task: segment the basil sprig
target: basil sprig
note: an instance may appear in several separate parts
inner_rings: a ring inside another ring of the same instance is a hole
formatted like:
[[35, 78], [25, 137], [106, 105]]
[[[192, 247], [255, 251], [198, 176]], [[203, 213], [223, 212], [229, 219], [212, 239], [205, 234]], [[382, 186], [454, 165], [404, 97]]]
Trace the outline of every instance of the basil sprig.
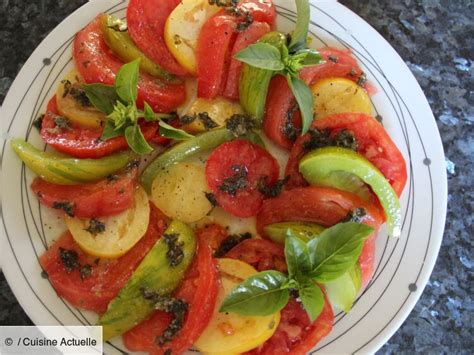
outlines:
[[289, 45], [284, 45], [281, 49], [268, 43], [264, 43], [260, 42], [247, 47], [235, 55], [235, 58], [251, 66], [262, 69], [273, 71], [277, 74], [285, 76], [289, 86], [295, 97], [301, 112], [302, 118], [302, 135], [308, 131], [313, 120], [313, 113], [314, 99], [311, 91], [304, 81], [300, 79], [299, 73], [302, 68], [319, 64], [324, 62], [318, 51], [307, 48], [307, 37], [309, 28], [310, 16], [310, 8], [308, 0], [296, 0], [297, 10], [297, 20], [296, 27], [291, 36], [291, 40]]
[[318, 317], [324, 306], [324, 296], [317, 283], [325, 283], [335, 280], [353, 267], [357, 262], [365, 240], [374, 231], [370, 226], [353, 222], [346, 222], [333, 226], [307, 242], [302, 241], [289, 228], [285, 242], [285, 256], [288, 269], [288, 275], [272, 270], [257, 273], [238, 285], [225, 299], [219, 311], [224, 312], [232, 312], [244, 315], [259, 316], [271, 315], [286, 306], [290, 296], [290, 289], [297, 290], [302, 303], [312, 322]]
[[103, 141], [120, 136], [124, 136], [130, 148], [137, 154], [145, 154], [150, 153], [153, 149], [147, 142], [144, 137], [138, 122], [139, 118], [144, 118], [146, 122], [155, 121], [159, 121], [160, 130], [160, 134], [165, 137], [178, 140], [184, 140], [194, 137], [183, 130], [175, 128], [163, 120], [172, 116], [171, 115], [155, 113], [148, 103], [144, 101], [144, 110], [139, 110], [136, 105], [136, 101], [138, 94], [139, 64], [141, 59], [137, 59], [122, 66], [116, 76], [114, 86], [106, 85], [98, 83], [92, 84], [85, 84], [82, 86], [86, 94], [93, 106], [103, 113], [107, 114], [107, 120], [101, 138]]

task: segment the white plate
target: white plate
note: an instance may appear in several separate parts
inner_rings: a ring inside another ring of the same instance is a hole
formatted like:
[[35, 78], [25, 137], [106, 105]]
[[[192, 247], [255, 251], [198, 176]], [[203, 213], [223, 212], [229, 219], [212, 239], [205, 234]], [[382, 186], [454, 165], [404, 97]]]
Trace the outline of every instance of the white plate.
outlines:
[[[447, 199], [447, 183], [443, 151], [439, 134], [428, 103], [415, 79], [400, 57], [376, 31], [351, 11], [334, 1], [311, 1], [313, 45], [317, 47], [327, 44], [342, 48], [351, 48], [371, 81], [380, 90], [373, 98], [374, 107], [383, 118], [385, 126], [405, 157], [409, 174], [408, 182], [401, 200], [403, 211], [403, 229], [401, 239], [388, 239], [384, 229], [380, 232], [377, 243], [377, 264], [374, 278], [348, 315], [337, 314], [333, 332], [314, 349], [326, 353], [374, 352], [382, 346], [404, 321], [422, 293], [434, 265], [442, 239], [445, 220]], [[72, 325], [89, 324], [97, 318], [91, 313], [78, 310], [57, 297], [48, 280], [41, 278], [37, 256], [42, 254], [48, 242], [58, 235], [62, 226], [49, 220], [53, 216], [48, 209], [41, 208], [29, 188], [32, 175], [14, 154], [5, 140], [2, 145], [3, 197], [2, 260], [3, 270], [12, 289], [24, 309], [35, 323], [41, 325], [67, 324]], [[71, 42], [75, 34], [101, 11], [125, 16], [126, 1], [106, 0], [87, 3], [64, 20], [37, 48], [26, 63], [12, 85], [3, 105], [2, 123], [8, 137], [23, 137], [40, 148], [44, 146], [36, 129], [32, 129], [31, 122], [44, 110], [47, 100], [54, 92], [56, 84], [71, 65]], [[295, 19], [293, 1], [278, 0], [278, 28], [289, 32]], [[106, 353], [120, 352], [125, 347], [118, 341], [105, 345]]]

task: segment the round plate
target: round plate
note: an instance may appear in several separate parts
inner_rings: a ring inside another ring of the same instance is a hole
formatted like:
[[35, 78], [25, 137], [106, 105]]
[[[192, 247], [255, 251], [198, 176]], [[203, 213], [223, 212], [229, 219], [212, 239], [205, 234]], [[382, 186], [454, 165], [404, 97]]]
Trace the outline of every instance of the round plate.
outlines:
[[[372, 83], [377, 87], [378, 92], [373, 98], [374, 108], [383, 118], [383, 124], [406, 158], [409, 179], [401, 200], [403, 211], [403, 230], [400, 239], [389, 239], [383, 228], [379, 234], [377, 242], [376, 267], [374, 278], [360, 296], [349, 314], [337, 313], [333, 331], [313, 350], [328, 353], [374, 352], [382, 346], [404, 321], [420, 296], [434, 266], [443, 235], [447, 200], [447, 184], [441, 140], [430, 108], [417, 82], [400, 57], [376, 31], [351, 11], [334, 1], [312, 1], [311, 8], [313, 47], [327, 45], [351, 49]], [[14, 154], [7, 141], [2, 142], [3, 197], [2, 260], [3, 270], [12, 289], [24, 309], [35, 324], [46, 325], [66, 324], [70, 325], [93, 324], [97, 318], [94, 314], [76, 309], [57, 297], [48, 280], [41, 277], [41, 269], [37, 260], [47, 246], [64, 228], [54, 213], [41, 207], [29, 188], [33, 175]], [[40, 45], [25, 64], [12, 86], [3, 104], [2, 121], [7, 137], [23, 137], [38, 147], [44, 147], [37, 130], [32, 127], [32, 122], [45, 108], [47, 100], [52, 96], [58, 82], [72, 65], [71, 46], [75, 33], [93, 19], [99, 11], [125, 16], [126, 1], [108, 0], [87, 3], [64, 20]], [[278, 29], [290, 32], [295, 21], [295, 8], [292, 0], [276, 0], [278, 12]], [[126, 350], [119, 340], [104, 345], [107, 353], [119, 353]]]

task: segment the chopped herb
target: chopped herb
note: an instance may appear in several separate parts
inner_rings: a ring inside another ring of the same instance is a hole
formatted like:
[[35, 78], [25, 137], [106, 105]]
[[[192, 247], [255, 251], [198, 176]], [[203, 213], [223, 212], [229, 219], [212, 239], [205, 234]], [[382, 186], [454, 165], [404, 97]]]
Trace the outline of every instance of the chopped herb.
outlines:
[[41, 130], [42, 126], [42, 123], [44, 118], [44, 114], [43, 114], [39, 116], [32, 122], [33, 126], [39, 130]]
[[381, 123], [383, 122], [383, 117], [379, 114], [378, 113], [375, 117], [376, 120]]
[[228, 252], [234, 247], [243, 241], [247, 239], [249, 239], [253, 236], [251, 234], [247, 232], [248, 233], [230, 235], [223, 240], [220, 244], [218, 248], [214, 253], [213, 256], [217, 258], [223, 257]]
[[366, 210], [363, 208], [356, 208], [348, 213], [348, 214], [344, 219], [342, 222], [349, 222], [362, 223], [362, 220], [367, 214]]
[[79, 268], [80, 266], [77, 259], [78, 259], [78, 254], [76, 251], [72, 250], [68, 250], [61, 247], [59, 249], [59, 254], [60, 258], [64, 265], [67, 272], [69, 273], [75, 269]]
[[184, 300], [175, 298], [168, 296], [162, 296], [151, 290], [145, 288], [141, 288], [140, 291], [143, 298], [154, 303], [154, 309], [173, 314], [173, 319], [165, 330], [162, 335], [158, 336], [155, 341], [160, 346], [162, 346], [173, 338], [183, 326], [185, 317], [188, 310], [188, 304]]
[[234, 174], [233, 176], [224, 179], [222, 185], [219, 186], [219, 190], [227, 193], [231, 195], [231, 196], [235, 196], [238, 191], [246, 188], [248, 184], [247, 178], [248, 172], [246, 167], [241, 165], [235, 165], [230, 168], [233, 170]]
[[353, 67], [350, 72], [348, 74], [349, 76], [354, 77], [357, 75], [357, 72]]
[[80, 273], [81, 280], [83, 280], [91, 276], [92, 271], [92, 267], [90, 264], [86, 264], [82, 266], [79, 271]]
[[218, 127], [218, 124], [211, 118], [207, 112], [202, 112], [197, 114], [197, 118], [203, 123], [205, 129], [208, 130], [212, 129], [213, 128]]
[[104, 223], [99, 220], [95, 218], [91, 218], [89, 226], [85, 230], [90, 233], [94, 235], [96, 235], [104, 232], [106, 228]]
[[349, 130], [343, 129], [343, 130], [337, 133], [334, 139], [335, 143], [336, 146], [349, 149], [356, 151], [357, 151], [358, 145], [357, 139], [355, 137]]
[[[61, 82], [64, 86], [64, 92], [62, 96], [63, 98], [67, 96], [67, 95], [71, 95], [82, 107], [92, 107], [92, 104], [88, 98], [84, 90], [77, 83], [73, 84], [68, 80], [62, 80]], [[87, 65], [89, 62], [87, 61], [88, 63], [84, 62], [83, 64]]]
[[140, 160], [136, 159], [128, 163], [127, 164], [124, 169], [127, 173], [128, 172], [135, 169], [139, 167], [140, 163]]
[[299, 108], [297, 104], [295, 104], [291, 109], [286, 112], [284, 126], [283, 125], [282, 131], [284, 135], [287, 139], [291, 141], [295, 141], [298, 137], [299, 131], [295, 126], [293, 122], [293, 118], [295, 113], [298, 112]]
[[62, 97], [64, 98], [69, 94], [70, 90], [70, 89], [72, 85], [71, 81], [67, 80], [62, 80], [61, 83], [62, 83], [64, 87], [64, 91]]
[[230, 118], [226, 120], [226, 128], [233, 132], [235, 136], [239, 137], [244, 135], [248, 133], [254, 126], [254, 122], [252, 118], [248, 115], [242, 114], [233, 114]]
[[332, 54], [328, 56], [328, 60], [329, 60], [335, 63], [338, 63], [338, 57], [334, 55], [332, 55]]
[[276, 183], [271, 186], [267, 184], [267, 180], [266, 177], [261, 178], [258, 183], [258, 188], [261, 193], [266, 197], [269, 198], [273, 198], [278, 196], [281, 192], [284, 186], [288, 181], [289, 180], [289, 176], [287, 176], [283, 179], [279, 179]]
[[303, 143], [303, 148], [308, 151], [314, 149], [320, 148], [333, 145], [333, 142], [330, 136], [330, 131], [327, 129], [321, 130], [313, 128], [310, 128], [308, 132], [310, 138]]
[[44, 279], [48, 279], [49, 277], [48, 273], [44, 270], [42, 270], [41, 273], [41, 277]]
[[175, 267], [181, 263], [184, 257], [183, 247], [185, 243], [181, 242], [178, 243], [179, 234], [174, 233], [169, 234], [163, 234], [163, 237], [168, 247], [168, 250], [166, 254], [168, 262], [171, 267]]
[[205, 196], [207, 199], [211, 204], [214, 207], [218, 206], [218, 203], [216, 197], [213, 193], [209, 192], [205, 192]]
[[54, 209], [58, 209], [62, 210], [68, 215], [71, 217], [74, 217], [74, 204], [70, 202], [68, 202], [54, 201], [52, 206]]
[[365, 73], [363, 72], [362, 72], [357, 81], [357, 84], [362, 87], [364, 87], [367, 81], [367, 77]]
[[189, 124], [195, 121], [197, 117], [195, 116], [197, 115], [184, 115], [179, 118], [180, 122], [185, 125], [185, 124]]
[[71, 129], [70, 124], [68, 119], [62, 116], [57, 116], [54, 118], [55, 126], [63, 130], [69, 130]]
[[236, 28], [237, 32], [242, 32], [246, 30], [254, 21], [254, 19], [252, 15], [249, 11], [245, 10], [241, 9], [243, 10], [237, 10], [239, 11], [239, 15], [235, 15], [238, 17], [242, 17], [244, 18], [242, 22], [239, 22]]
[[106, 178], [109, 183], [112, 182], [117, 181], [119, 178], [119, 176], [114, 174], [108, 174]]

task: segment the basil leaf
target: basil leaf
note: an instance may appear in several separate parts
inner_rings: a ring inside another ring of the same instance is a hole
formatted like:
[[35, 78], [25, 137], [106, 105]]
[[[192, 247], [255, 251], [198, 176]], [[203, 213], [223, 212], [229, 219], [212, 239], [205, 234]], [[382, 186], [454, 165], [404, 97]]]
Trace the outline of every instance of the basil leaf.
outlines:
[[119, 97], [125, 102], [130, 104], [135, 102], [137, 98], [137, 90], [139, 70], [140, 58], [133, 61], [123, 65], [119, 70], [116, 76], [115, 81], [115, 89]]
[[306, 47], [307, 37], [309, 28], [310, 18], [310, 6], [308, 0], [296, 0], [297, 14], [297, 21], [295, 27], [295, 29], [292, 33], [291, 37], [291, 41], [289, 47], [290, 52], [295, 52]]
[[149, 104], [145, 101], [144, 102], [144, 116], [143, 116], [146, 122], [154, 121], [155, 119], [155, 114], [153, 110]]
[[319, 237], [311, 240], [307, 244], [313, 268], [310, 274], [312, 278], [318, 282], [323, 283], [334, 280], [342, 275], [356, 263], [360, 255], [365, 240], [373, 231], [372, 227], [362, 224], [351, 222], [340, 223], [322, 232]]
[[319, 286], [315, 284], [312, 280], [306, 280], [299, 283], [299, 295], [306, 311], [311, 321], [315, 321], [322, 311], [325, 304], [325, 299], [323, 294]]
[[290, 278], [294, 278], [305, 277], [311, 270], [311, 263], [309, 254], [308, 249], [305, 242], [301, 240], [289, 229], [287, 232], [287, 236], [285, 240], [285, 247], [284, 249], [286, 261], [288, 267], [288, 271]]
[[159, 121], [160, 131], [160, 135], [167, 138], [178, 140], [188, 140], [186, 139], [194, 138], [194, 136], [190, 134], [183, 130], [174, 127], [170, 125], [163, 121]]
[[361, 287], [361, 270], [359, 264], [357, 263], [345, 273], [343, 275], [332, 281], [325, 283], [326, 293], [331, 304], [336, 307], [346, 312], [346, 313], [350, 311], [357, 295]]
[[120, 136], [123, 136], [124, 134], [125, 129], [122, 127], [118, 129], [116, 129], [114, 124], [112, 121], [108, 120], [107, 119], [101, 138], [99, 138], [103, 141]]
[[153, 149], [146, 141], [144, 137], [138, 124], [135, 124], [126, 128], [125, 129], [125, 137], [127, 142], [129, 146], [135, 153], [140, 154], [145, 154], [150, 153]]
[[296, 55], [301, 56], [300, 65], [303, 67], [316, 65], [321, 64], [325, 62], [319, 52], [313, 49], [304, 49], [297, 52]]
[[93, 84], [83, 84], [81, 88], [85, 91], [86, 95], [94, 107], [100, 111], [106, 114], [110, 114], [114, 111], [114, 107], [119, 98], [117, 95], [113, 86], [112, 86], [97, 83]]
[[281, 54], [279, 50], [274, 46], [267, 43], [260, 42], [249, 46], [242, 50], [234, 56], [237, 59], [254, 67], [264, 69], [275, 71], [283, 70], [285, 66], [281, 58]]
[[269, 270], [254, 275], [247, 279], [236, 287], [225, 299], [218, 312], [232, 312], [243, 315], [254, 316], [263, 316], [270, 315], [282, 309], [287, 304], [289, 297], [289, 291], [287, 287], [288, 278], [283, 273], [273, 270]]
[[311, 91], [304, 81], [299, 78], [299, 77], [287, 75], [287, 80], [290, 87], [295, 97], [301, 112], [302, 120], [302, 135], [308, 131], [313, 120], [313, 113], [314, 99]]

